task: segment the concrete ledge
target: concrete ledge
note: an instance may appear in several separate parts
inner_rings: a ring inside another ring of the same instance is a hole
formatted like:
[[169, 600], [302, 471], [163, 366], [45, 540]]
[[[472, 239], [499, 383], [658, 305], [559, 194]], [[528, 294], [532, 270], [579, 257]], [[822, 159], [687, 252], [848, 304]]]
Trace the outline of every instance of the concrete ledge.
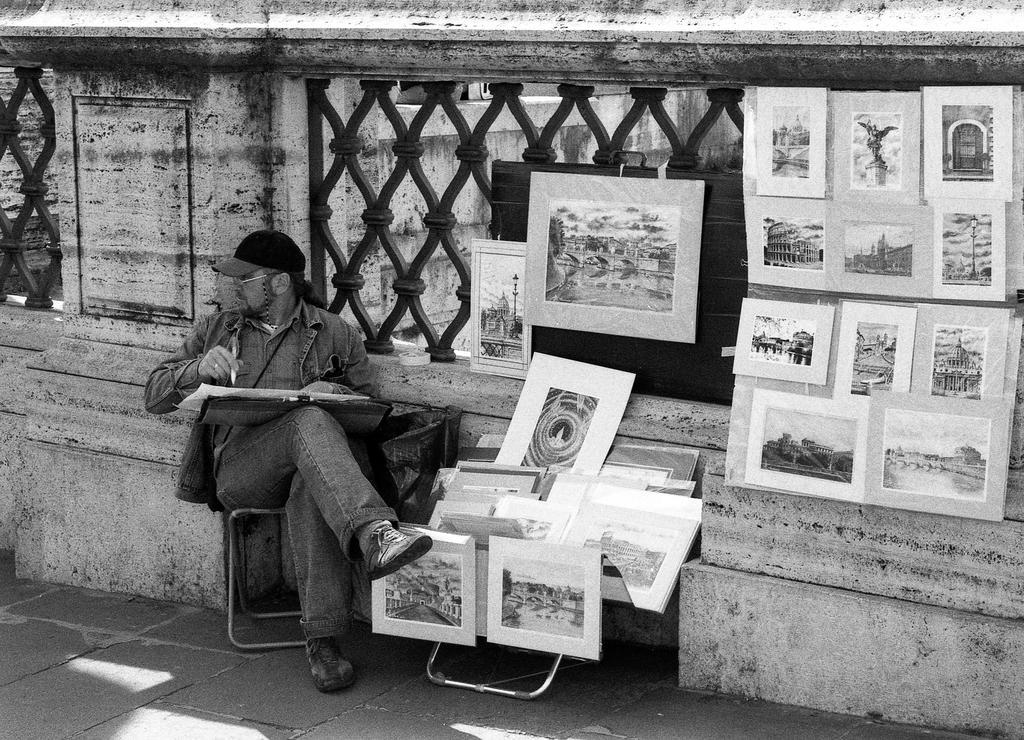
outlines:
[[1024, 59], [1024, 20], [1013, 3], [919, 3], [903, 0], [868, 7], [843, 0], [780, 7], [770, 2], [749, 1], [725, 4], [702, 0], [683, 4], [654, 0], [628, 4], [606, 3], [475, 0], [467, 3], [414, 3], [390, 0], [367, 7], [350, 1], [228, 3], [223, 0], [171, 4], [165, 0], [123, 3], [70, 0], [58, 4], [34, 3], [0, 11], [0, 56], [15, 64], [30, 60], [60, 68], [93, 68], [150, 65], [289, 68], [374, 76], [463, 77], [659, 83], [834, 84], [841, 82], [913, 84], [1014, 82], [1013, 71]]
[[680, 686], [940, 728], [1024, 737], [1024, 622], [980, 616], [966, 612], [741, 573], [704, 565], [691, 565], [682, 569], [680, 591]]
[[204, 507], [179, 503], [172, 495], [176, 467], [84, 451], [78, 451], [57, 445], [34, 442], [25, 445], [26, 494], [18, 500], [17, 576], [171, 600], [221, 609], [226, 601], [222, 519]]
[[1012, 521], [991, 522], [935, 515], [801, 496], [727, 486], [705, 491], [702, 561], [710, 565], [910, 600], [916, 602], [973, 611], [999, 617], [1024, 618], [1024, 523]]

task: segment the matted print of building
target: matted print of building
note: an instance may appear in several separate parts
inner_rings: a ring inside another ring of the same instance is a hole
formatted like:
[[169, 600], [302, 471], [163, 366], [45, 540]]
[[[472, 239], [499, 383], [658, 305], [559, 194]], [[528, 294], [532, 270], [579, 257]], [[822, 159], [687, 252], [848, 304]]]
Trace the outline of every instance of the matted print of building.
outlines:
[[953, 395], [980, 398], [983, 367], [962, 344], [960, 339], [947, 355], [935, 358], [932, 375], [932, 394], [937, 395]]
[[911, 275], [912, 268], [913, 244], [907, 244], [896, 246], [890, 245], [884, 231], [876, 242], [872, 243], [869, 251], [846, 256], [846, 271], [907, 276]]
[[783, 221], [778, 221], [767, 228], [764, 250], [764, 261], [766, 266], [775, 266], [808, 267], [821, 265], [823, 258], [823, 251], [812, 242], [800, 237], [796, 228]]

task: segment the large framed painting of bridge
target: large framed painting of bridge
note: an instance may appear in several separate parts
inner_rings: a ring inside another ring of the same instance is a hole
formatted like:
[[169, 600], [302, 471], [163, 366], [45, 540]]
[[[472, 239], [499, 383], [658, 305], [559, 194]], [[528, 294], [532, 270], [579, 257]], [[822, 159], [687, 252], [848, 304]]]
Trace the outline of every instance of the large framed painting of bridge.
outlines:
[[433, 641], [469, 645], [476, 645], [476, 559], [475, 542], [472, 537], [444, 532], [430, 531], [434, 545], [427, 554], [387, 576], [372, 582], [372, 627], [374, 632]]
[[530, 326], [525, 315], [526, 243], [518, 242], [472, 239], [472, 278], [470, 370], [524, 379], [528, 369], [530, 349]]
[[488, 564], [487, 639], [493, 643], [595, 660], [601, 657], [601, 550], [535, 541], [491, 537]]
[[734, 374], [822, 385], [827, 383], [833, 327], [834, 306], [745, 298], [742, 305], [734, 364]]
[[1003, 400], [977, 400], [925, 397], [914, 394], [881, 393], [871, 402], [868, 452], [867, 503], [932, 513], [997, 521], [1003, 519], [1008, 463], [1008, 443], [1012, 405]]
[[867, 404], [849, 398], [832, 400], [756, 388], [752, 394], [745, 478], [746, 485], [856, 502], [863, 501], [865, 462], [868, 429]]
[[927, 199], [944, 198], [977, 199], [1010, 201], [1013, 196], [1014, 164], [1020, 135], [1014, 122], [1015, 105], [1013, 88], [1009, 86], [972, 86], [968, 87], [923, 87], [924, 179], [924, 194]]
[[753, 128], [756, 165], [756, 195], [810, 198], [824, 198], [826, 193], [826, 139], [827, 93], [824, 88], [786, 88], [760, 87], [756, 90], [756, 108], [753, 118], [747, 125], [746, 139]]
[[534, 172], [531, 178], [528, 230], [526, 309], [530, 324], [574, 330], [688, 343], [695, 343], [704, 189], [704, 181], [619, 178], [589, 175]]

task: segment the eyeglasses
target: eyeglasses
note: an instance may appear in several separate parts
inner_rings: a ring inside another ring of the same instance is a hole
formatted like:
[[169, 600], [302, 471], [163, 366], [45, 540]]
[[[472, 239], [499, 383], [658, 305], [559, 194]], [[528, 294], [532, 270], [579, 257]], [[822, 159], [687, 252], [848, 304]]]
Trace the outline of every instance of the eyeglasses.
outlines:
[[262, 274], [249, 278], [245, 279], [241, 279], [235, 278], [239, 284], [244, 284], [256, 280], [262, 279], [271, 276], [268, 274]]

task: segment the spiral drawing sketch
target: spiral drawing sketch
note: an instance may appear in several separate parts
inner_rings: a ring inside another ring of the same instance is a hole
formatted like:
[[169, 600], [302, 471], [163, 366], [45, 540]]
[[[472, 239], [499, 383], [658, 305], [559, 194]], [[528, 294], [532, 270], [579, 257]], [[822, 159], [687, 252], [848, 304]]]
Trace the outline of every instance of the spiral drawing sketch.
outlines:
[[598, 398], [551, 387], [548, 392], [522, 464], [529, 466], [547, 466], [555, 464], [572, 464], [580, 452], [598, 405]]

